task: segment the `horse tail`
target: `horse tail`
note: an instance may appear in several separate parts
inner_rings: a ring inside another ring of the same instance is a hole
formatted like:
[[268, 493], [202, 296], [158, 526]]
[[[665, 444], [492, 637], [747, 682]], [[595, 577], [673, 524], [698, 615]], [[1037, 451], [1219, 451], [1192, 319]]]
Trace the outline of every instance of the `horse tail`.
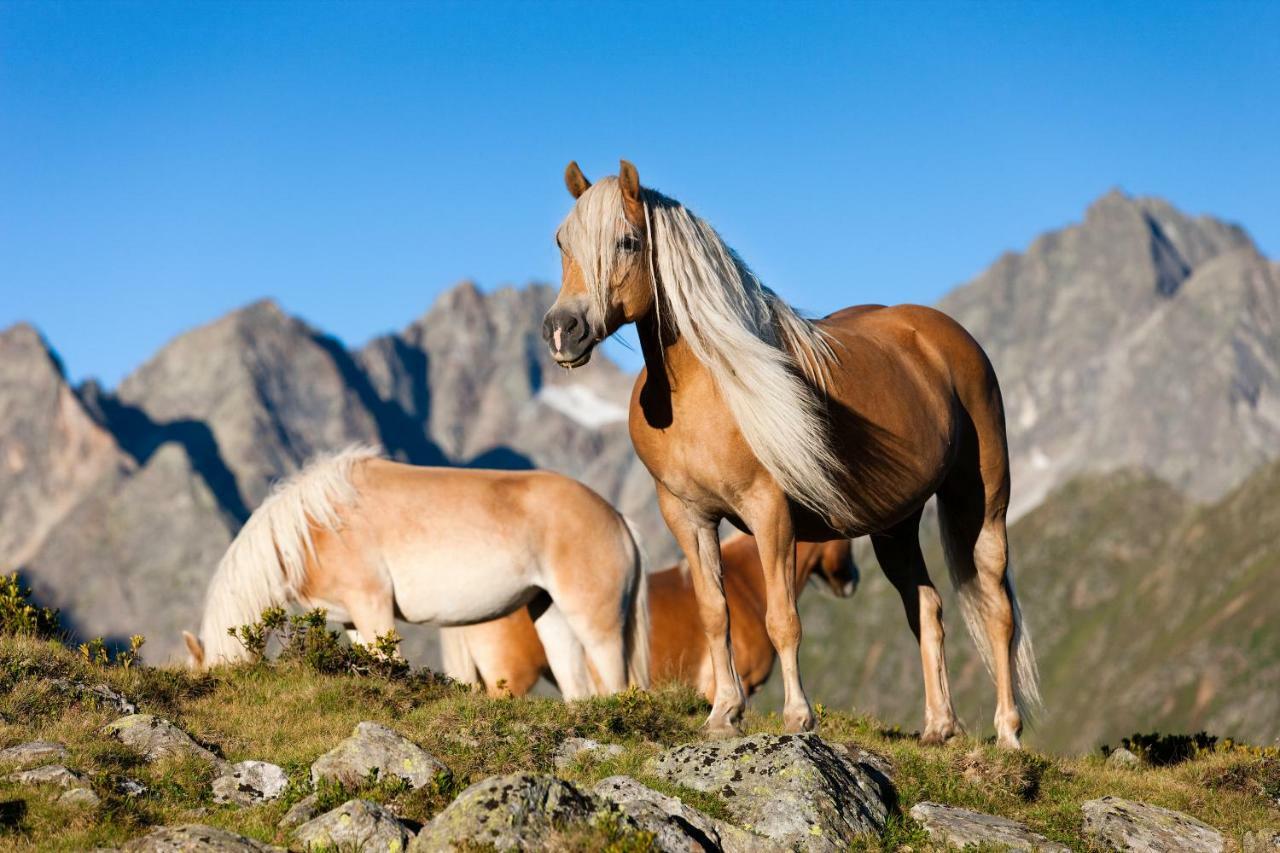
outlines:
[[246, 660], [249, 654], [235, 637], [229, 636], [229, 630], [259, 621], [263, 610], [297, 600], [306, 580], [307, 556], [314, 556], [313, 528], [336, 529], [340, 523], [339, 509], [354, 502], [357, 494], [351, 478], [355, 464], [380, 455], [376, 448], [359, 445], [316, 458], [296, 474], [277, 484], [264, 502], [252, 514], [224, 554], [208, 586], [200, 634], [205, 665]]
[[647, 561], [638, 530], [631, 520], [623, 516], [633, 551], [633, 575], [624, 637], [625, 641], [628, 682], [629, 686], [647, 689], [650, 683], [650, 613], [649, 609]]
[[465, 627], [447, 627], [440, 630], [442, 660], [444, 673], [451, 679], [466, 684], [481, 684], [481, 678], [476, 661], [470, 650]]

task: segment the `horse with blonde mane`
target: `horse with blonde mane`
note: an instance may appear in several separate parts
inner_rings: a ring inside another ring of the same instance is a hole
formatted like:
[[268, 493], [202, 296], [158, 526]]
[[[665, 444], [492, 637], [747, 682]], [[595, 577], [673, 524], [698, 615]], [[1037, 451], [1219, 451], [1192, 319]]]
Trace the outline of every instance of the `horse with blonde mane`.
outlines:
[[[525, 695], [542, 676], [555, 681], [528, 610], [521, 609], [493, 622], [441, 630], [444, 672], [456, 680], [483, 685], [491, 696]], [[649, 576], [651, 617], [650, 682], [656, 684], [677, 681], [693, 685], [710, 701], [715, 693], [710, 651], [700, 624], [687, 565], [677, 565]], [[731, 638], [736, 669], [749, 696], [771, 675], [776, 656], [765, 626], [765, 579], [753, 537], [736, 534], [721, 543], [724, 591], [731, 618]], [[832, 594], [844, 598], [853, 594], [859, 577], [848, 539], [821, 543], [798, 543], [796, 561], [796, 586], [799, 591], [809, 582], [821, 580]]]
[[993, 368], [979, 345], [959, 324], [936, 310], [914, 305], [850, 307], [816, 322], [805, 319], [765, 286], [710, 226], [677, 201], [641, 185], [635, 167], [623, 160], [619, 175], [591, 184], [573, 162], [564, 177], [575, 204], [555, 235], [562, 254], [562, 287], [544, 322], [544, 335], [556, 361], [569, 369], [587, 363], [596, 344], [627, 323], [636, 323], [646, 364], [633, 390], [628, 424], [636, 451], [654, 478], [660, 509], [687, 558], [712, 659], [716, 690], [706, 728], [710, 735], [738, 734], [745, 698], [733, 657], [717, 533], [722, 518], [756, 535], [767, 586], [767, 631], [779, 655], [785, 691], [784, 720], [788, 732], [811, 730], [816, 722], [802, 684], [797, 655], [802, 630], [796, 608], [794, 543], [870, 535], [880, 563], [900, 594], [921, 652], [925, 699], [924, 742], [940, 742], [960, 731], [947, 684], [941, 603], [922, 558], [917, 531], [924, 503], [936, 494], [945, 554], [968, 627], [995, 682], [997, 740], [1006, 747], [1018, 748], [1023, 718], [1038, 701], [1034, 657], [1009, 574], [1006, 521], [1010, 482], [1002, 398]]
[[184, 632], [193, 667], [244, 660], [248, 653], [227, 630], [257, 621], [264, 608], [292, 603], [320, 608], [355, 632], [353, 639], [368, 644], [392, 631], [396, 617], [412, 622], [452, 626], [488, 621], [528, 607], [551, 668], [567, 699], [647, 685], [649, 632], [646, 578], [638, 548], [627, 521], [596, 493], [568, 477], [541, 471], [492, 471], [411, 466], [382, 459], [370, 448], [354, 448], [317, 460], [279, 486], [250, 517], [219, 564], [208, 589], [199, 640]]

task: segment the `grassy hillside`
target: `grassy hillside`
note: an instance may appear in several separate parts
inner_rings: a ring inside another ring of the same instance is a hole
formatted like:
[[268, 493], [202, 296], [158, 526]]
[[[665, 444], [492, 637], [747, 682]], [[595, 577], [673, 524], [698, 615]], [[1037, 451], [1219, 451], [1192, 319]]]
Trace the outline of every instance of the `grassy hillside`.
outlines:
[[[1028, 743], [1055, 752], [1084, 753], [1136, 730], [1195, 731], [1203, 728], [1255, 742], [1272, 743], [1280, 736], [1280, 506], [1280, 463], [1265, 467], [1217, 505], [1194, 507], [1167, 485], [1145, 474], [1122, 472], [1072, 481], [1010, 529], [1011, 554], [1020, 596], [1036, 641], [1047, 711], [1029, 732]], [[859, 550], [864, 584], [852, 601], [837, 601], [810, 593], [802, 600], [805, 678], [814, 698], [832, 707], [857, 709], [912, 730], [920, 725], [922, 702], [918, 656], [897, 596], [881, 574], [869, 549]], [[993, 689], [963, 629], [932, 528], [922, 536], [931, 573], [947, 599], [948, 655], [958, 713], [973, 733], [989, 732]], [[765, 707], [777, 707], [779, 685], [771, 684], [760, 700]]]
[[[67, 764], [88, 774], [104, 803], [95, 811], [56, 804], [57, 789], [30, 788], [0, 781], [0, 849], [67, 850], [117, 844], [155, 825], [200, 821], [280, 844], [288, 839], [275, 823], [307, 790], [308, 764], [347, 735], [358, 720], [387, 723], [440, 758], [452, 770], [453, 780], [419, 792], [384, 783], [361, 791], [372, 799], [394, 805], [402, 816], [421, 823], [443, 808], [463, 786], [492, 774], [518, 770], [552, 771], [552, 752], [565, 736], [587, 736], [626, 746], [622, 756], [601, 761], [581, 760], [559, 775], [586, 783], [625, 772], [715, 815], [722, 807], [714, 796], [678, 790], [643, 774], [642, 763], [665, 747], [695, 739], [706, 706], [686, 688], [670, 688], [566, 705], [553, 699], [490, 699], [425, 675], [402, 678], [320, 674], [301, 664], [255, 664], [198, 675], [179, 670], [95, 666], [51, 641], [0, 639], [0, 748], [37, 738], [63, 742], [71, 752]], [[1080, 803], [1110, 793], [1184, 811], [1234, 835], [1280, 823], [1280, 809], [1272, 800], [1280, 790], [1280, 760], [1237, 751], [1212, 753], [1172, 767], [1131, 770], [1109, 769], [1098, 756], [1064, 759], [1033, 753], [1011, 754], [963, 737], [944, 747], [925, 748], [871, 718], [823, 710], [820, 731], [828, 741], [854, 743], [892, 761], [902, 815], [917, 801], [928, 799], [1013, 817], [1080, 850]], [[215, 805], [209, 794], [210, 769], [200, 763], [173, 761], [149, 765], [98, 731], [118, 713], [58, 688], [56, 679], [110, 684], [150, 713], [163, 714], [227, 760], [261, 759], [276, 762], [288, 771], [292, 785], [283, 800], [250, 808]], [[899, 815], [882, 838], [867, 841], [868, 849], [922, 848], [923, 832], [908, 818]], [[645, 839], [568, 833], [562, 843], [568, 849], [644, 849]], [[135, 799], [113, 792], [121, 776], [143, 782], [150, 792]], [[749, 731], [778, 731], [778, 717], [753, 713], [747, 720]], [[329, 791], [323, 795], [336, 806], [353, 791]]]

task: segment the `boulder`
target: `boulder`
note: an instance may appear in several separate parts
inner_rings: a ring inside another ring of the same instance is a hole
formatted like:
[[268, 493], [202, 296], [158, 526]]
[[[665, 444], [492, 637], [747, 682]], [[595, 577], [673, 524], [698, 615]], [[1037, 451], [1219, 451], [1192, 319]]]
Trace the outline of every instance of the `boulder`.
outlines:
[[832, 746], [815, 735], [762, 735], [685, 745], [669, 750], [646, 763], [646, 770], [661, 779], [721, 797], [738, 825], [785, 846], [821, 851], [846, 849], [857, 837], [883, 831], [895, 794], [887, 779], [876, 768], [852, 760], [845, 749]]
[[283, 794], [288, 784], [288, 776], [280, 766], [266, 762], [250, 760], [226, 766], [221, 774], [211, 783], [215, 802], [249, 805], [275, 799]]
[[[517, 849], [522, 850], [541, 849], [552, 832], [568, 823], [588, 822], [612, 808], [569, 783], [547, 775], [512, 774], [492, 777], [469, 786], [444, 810], [425, 826], [410, 846], [411, 852], [445, 851], [464, 846], [492, 847], [500, 850]], [[634, 822], [623, 816], [624, 825], [634, 826]]]
[[304, 797], [290, 808], [277, 824], [278, 828], [287, 829], [299, 826], [311, 820], [319, 814], [318, 802], [319, 798], [317, 794], [313, 793]]
[[150, 714], [130, 714], [107, 725], [103, 730], [140, 754], [149, 762], [167, 758], [178, 758], [193, 757], [221, 767], [228, 765], [225, 761], [197, 743], [185, 732], [169, 721]]
[[60, 805], [75, 807], [96, 808], [101, 802], [99, 797], [89, 787], [75, 787], [69, 789], [59, 796], [57, 801]]
[[333, 780], [349, 786], [356, 786], [364, 782], [372, 771], [376, 771], [379, 778], [398, 777], [404, 780], [413, 788], [420, 788], [432, 783], [439, 774], [449, 774], [448, 768], [436, 758], [392, 729], [377, 723], [365, 721], [357, 724], [352, 735], [316, 760], [311, 766], [311, 777], [314, 785], [325, 779]]
[[1162, 851], [1181, 851], [1185, 853], [1218, 853], [1226, 849], [1226, 839], [1220, 832], [1188, 815], [1176, 811], [1109, 796], [1085, 802], [1082, 807], [1084, 815], [1083, 832], [1088, 839], [1111, 849], [1144, 853], [1158, 853]]
[[598, 759], [612, 758], [619, 756], [624, 752], [624, 748], [617, 744], [602, 744], [594, 739], [573, 737], [564, 740], [556, 750], [553, 757], [555, 767], [562, 770], [572, 766], [583, 754], [589, 754]]
[[36, 740], [0, 750], [0, 766], [10, 769], [21, 770], [46, 764], [65, 762], [69, 755], [63, 745], [50, 741]]
[[54, 785], [65, 788], [78, 787], [83, 787], [86, 781], [82, 775], [61, 765], [46, 765], [36, 768], [10, 774], [6, 780], [25, 785]]
[[1000, 817], [930, 802], [921, 802], [912, 807], [909, 814], [923, 826], [932, 839], [942, 844], [959, 848], [971, 846], [983, 846], [1020, 851], [1038, 851], [1042, 853], [1070, 853], [1070, 848], [1050, 840], [1017, 822]]
[[412, 837], [410, 830], [383, 807], [368, 800], [354, 799], [335, 809], [304, 823], [295, 830], [293, 837], [304, 849], [360, 850], [364, 853], [399, 853], [405, 850]]
[[144, 836], [126, 843], [121, 849], [127, 853], [278, 853], [284, 853], [282, 849], [221, 829], [199, 824], [188, 824], [171, 827], [161, 827]]
[[52, 684], [63, 692], [82, 700], [86, 699], [99, 706], [110, 708], [121, 714], [128, 715], [136, 714], [138, 710], [136, 704], [128, 700], [124, 695], [104, 684], [95, 684], [59, 678], [51, 679]]
[[713, 818], [685, 804], [677, 798], [660, 793], [627, 776], [618, 775], [601, 780], [592, 791], [597, 795], [613, 803], [643, 830], [653, 833], [658, 848], [669, 853], [680, 851], [714, 851], [723, 850], [727, 853], [747, 853], [751, 851], [780, 851], [784, 849], [769, 840]]
[[1280, 853], [1280, 832], [1264, 831], [1252, 831], [1246, 833], [1243, 837], [1241, 848], [1241, 853]]
[[1108, 755], [1105, 763], [1108, 767], [1124, 769], [1138, 769], [1142, 764], [1142, 760], [1134, 753], [1128, 749], [1123, 747], [1119, 747], [1114, 750]]

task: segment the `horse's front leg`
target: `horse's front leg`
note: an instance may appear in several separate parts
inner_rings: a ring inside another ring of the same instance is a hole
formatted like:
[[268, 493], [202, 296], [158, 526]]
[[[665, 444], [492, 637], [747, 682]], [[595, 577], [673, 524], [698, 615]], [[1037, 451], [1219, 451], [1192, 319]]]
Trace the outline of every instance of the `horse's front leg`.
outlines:
[[713, 707], [703, 729], [709, 737], [731, 737], [742, 733], [741, 721], [745, 705], [745, 693], [733, 659], [728, 607], [723, 588], [721, 556], [715, 520], [706, 517], [658, 485], [659, 505], [665, 520], [686, 556], [711, 659], [715, 683]]
[[784, 729], [791, 734], [815, 729], [816, 720], [802, 683], [798, 663], [798, 652], [802, 631], [797, 609], [795, 560], [796, 547], [793, 523], [785, 495], [777, 491], [753, 502], [751, 517], [746, 520], [754, 533], [764, 575], [766, 595], [766, 627], [771, 641], [779, 657], [784, 685]]

